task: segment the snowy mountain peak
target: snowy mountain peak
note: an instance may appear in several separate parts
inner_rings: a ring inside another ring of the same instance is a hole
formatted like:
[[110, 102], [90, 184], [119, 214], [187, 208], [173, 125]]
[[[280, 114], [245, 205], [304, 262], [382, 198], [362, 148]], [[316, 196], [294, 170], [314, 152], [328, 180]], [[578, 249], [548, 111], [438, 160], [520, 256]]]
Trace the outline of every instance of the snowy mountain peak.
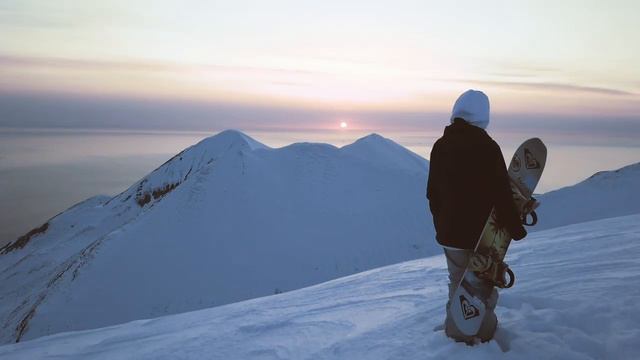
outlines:
[[191, 176], [210, 166], [221, 159], [227, 154], [237, 154], [238, 152], [268, 149], [268, 147], [237, 130], [226, 130], [207, 138], [179, 153], [123, 193], [119, 195], [119, 199], [124, 202], [133, 199], [141, 207], [158, 200], [179, 186]]
[[210, 146], [217, 148], [222, 144], [229, 146], [234, 146], [245, 147], [251, 150], [264, 149], [268, 148], [268, 147], [240, 131], [231, 129], [229, 130], [225, 130], [213, 136], [206, 138], [193, 147]]
[[376, 133], [372, 133], [359, 139], [357, 141], [367, 142], [378, 141], [383, 142], [392, 141]]
[[385, 163], [387, 166], [398, 167], [414, 171], [416, 167], [427, 171], [427, 160], [412, 152], [395, 142], [376, 133], [373, 133], [360, 139], [349, 145], [344, 146], [340, 150], [352, 156], [366, 160]]
[[395, 148], [402, 147], [393, 141], [376, 133], [372, 133], [359, 139], [355, 141], [352, 145], [358, 144], [361, 146], [369, 145], [367, 146], [387, 146]]

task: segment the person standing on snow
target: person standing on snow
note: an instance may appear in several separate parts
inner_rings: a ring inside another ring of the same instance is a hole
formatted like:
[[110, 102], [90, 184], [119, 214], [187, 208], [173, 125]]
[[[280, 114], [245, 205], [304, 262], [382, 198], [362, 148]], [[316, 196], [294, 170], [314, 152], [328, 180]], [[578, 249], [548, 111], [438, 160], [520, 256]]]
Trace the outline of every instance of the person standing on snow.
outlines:
[[[457, 328], [450, 315], [451, 298], [462, 277], [477, 242], [491, 211], [495, 207], [498, 220], [515, 240], [520, 240], [527, 234], [513, 199], [507, 169], [500, 147], [485, 131], [489, 123], [490, 107], [488, 98], [482, 91], [468, 90], [460, 96], [454, 104], [450, 121], [451, 125], [447, 126], [442, 137], [436, 141], [431, 152], [427, 194], [436, 232], [436, 240], [444, 248], [449, 274], [449, 300], [446, 307], [445, 333], [454, 340], [473, 344], [475, 339], [465, 335]], [[486, 305], [486, 315], [476, 337], [483, 342], [491, 340], [495, 333], [498, 321], [494, 311], [498, 298], [498, 292], [491, 283], [477, 278], [473, 283]]]

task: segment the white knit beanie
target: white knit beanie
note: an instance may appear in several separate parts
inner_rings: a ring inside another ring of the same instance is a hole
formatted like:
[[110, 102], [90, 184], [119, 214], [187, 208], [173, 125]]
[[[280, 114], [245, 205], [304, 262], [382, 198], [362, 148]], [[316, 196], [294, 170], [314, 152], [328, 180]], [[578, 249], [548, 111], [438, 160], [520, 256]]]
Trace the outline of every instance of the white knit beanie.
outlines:
[[462, 118], [467, 122], [482, 129], [486, 129], [490, 120], [490, 109], [489, 100], [486, 94], [481, 91], [473, 90], [466, 90], [456, 101], [453, 107], [452, 114], [450, 120], [452, 124], [455, 118]]

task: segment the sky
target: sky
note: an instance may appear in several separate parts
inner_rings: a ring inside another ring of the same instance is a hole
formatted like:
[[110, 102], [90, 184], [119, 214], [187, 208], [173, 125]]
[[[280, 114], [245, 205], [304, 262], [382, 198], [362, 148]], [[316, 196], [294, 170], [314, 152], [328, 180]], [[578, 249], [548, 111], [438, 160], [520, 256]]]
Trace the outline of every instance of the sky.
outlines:
[[446, 118], [457, 95], [469, 88], [481, 89], [490, 96], [494, 118], [530, 123], [531, 118], [547, 127], [581, 129], [603, 122], [622, 132], [638, 131], [640, 100], [640, 37], [637, 24], [640, 2], [634, 1], [357, 1], [222, 1], [103, 0], [58, 1], [0, 0], [0, 127], [37, 127], [168, 128], [184, 130], [230, 127], [244, 129], [336, 129], [347, 119], [351, 127], [381, 131], [398, 128], [411, 130]]

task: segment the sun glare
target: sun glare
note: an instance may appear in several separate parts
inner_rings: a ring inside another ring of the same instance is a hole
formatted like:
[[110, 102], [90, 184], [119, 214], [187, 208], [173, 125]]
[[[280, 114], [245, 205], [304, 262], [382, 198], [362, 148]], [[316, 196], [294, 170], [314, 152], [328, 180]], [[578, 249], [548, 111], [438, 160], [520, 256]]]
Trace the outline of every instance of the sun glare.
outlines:
[[345, 121], [341, 121], [343, 122], [340, 122], [340, 127], [341, 129], [345, 129], [349, 126], [348, 125]]

